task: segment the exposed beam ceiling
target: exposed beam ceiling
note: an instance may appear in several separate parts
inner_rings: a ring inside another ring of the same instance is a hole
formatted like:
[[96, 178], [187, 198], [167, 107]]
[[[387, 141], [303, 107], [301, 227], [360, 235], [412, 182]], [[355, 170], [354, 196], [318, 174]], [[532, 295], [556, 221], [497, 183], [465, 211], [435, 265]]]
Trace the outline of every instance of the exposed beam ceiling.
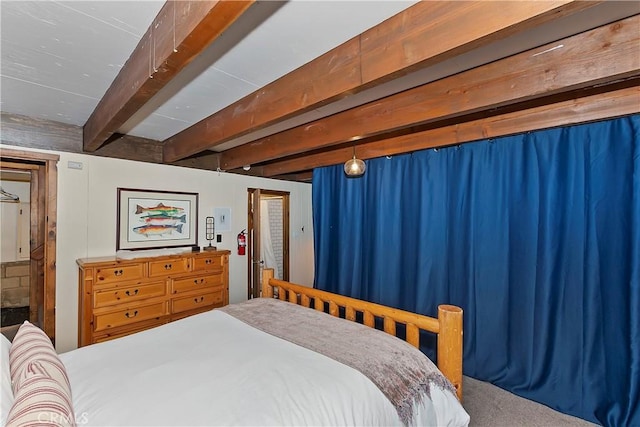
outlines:
[[[492, 116], [405, 134], [362, 143], [357, 148], [357, 158], [368, 159], [399, 154], [426, 149], [459, 144], [482, 139], [499, 137], [516, 133], [573, 124], [585, 121], [594, 121], [607, 117], [617, 117], [637, 113], [640, 100], [640, 88], [636, 82], [630, 87], [569, 100]], [[267, 177], [286, 175], [297, 171], [338, 164], [349, 158], [353, 152], [353, 146], [341, 147], [333, 150], [272, 163], [260, 167], [260, 175]]]
[[[587, 2], [553, 1], [545, 2], [506, 2], [501, 4], [501, 11], [497, 14], [493, 2], [429, 2], [420, 2], [321, 56], [168, 139], [164, 143], [164, 158], [166, 162], [173, 162], [274, 123], [368, 89], [426, 67], [499, 40], [509, 35], [532, 28], [554, 19], [584, 10], [595, 5]], [[465, 31], [450, 31], [454, 27], [465, 28]], [[482, 26], [473, 24], [482, 21]]]
[[251, 1], [172, 1], [165, 4], [112, 84], [84, 126], [84, 150], [94, 151], [104, 144], [110, 136], [166, 85], [212, 42], [216, 39], [255, 2]]
[[221, 169], [231, 169], [357, 140], [408, 127], [493, 109], [548, 95], [611, 82], [637, 75], [640, 68], [640, 55], [636, 55], [640, 41], [640, 17], [637, 16], [547, 45], [400, 93], [225, 151], [221, 155]]
[[[100, 155], [307, 182], [312, 168], [342, 163], [356, 149], [359, 157], [367, 159], [545, 128], [640, 113], [640, 2], [559, 0], [539, 1], [476, 1], [368, 2], [169, 1], [145, 7], [135, 2], [50, 2], [28, 1], [2, 3], [2, 142], [24, 141], [34, 147], [87, 152]], [[64, 63], [65, 55], [76, 55], [63, 47], [80, 42], [65, 38], [73, 31], [82, 32], [96, 48], [85, 55], [93, 70], [72, 78], [35, 65], [57, 58], [56, 66], [69, 70], [81, 67], [77, 60]], [[99, 62], [106, 48], [110, 48], [108, 66], [121, 69], [91, 93], [93, 74], [110, 71]], [[75, 105], [74, 118], [46, 133], [53, 115], [68, 118], [65, 108]], [[126, 11], [150, 12], [145, 20], [128, 19]], [[31, 99], [32, 109], [47, 112], [29, 119], [26, 98]], [[117, 43], [128, 43], [126, 55], [116, 56]], [[49, 91], [43, 99], [24, 89]], [[100, 35], [117, 40], [101, 42]], [[95, 20], [79, 27], [87, 17]]]

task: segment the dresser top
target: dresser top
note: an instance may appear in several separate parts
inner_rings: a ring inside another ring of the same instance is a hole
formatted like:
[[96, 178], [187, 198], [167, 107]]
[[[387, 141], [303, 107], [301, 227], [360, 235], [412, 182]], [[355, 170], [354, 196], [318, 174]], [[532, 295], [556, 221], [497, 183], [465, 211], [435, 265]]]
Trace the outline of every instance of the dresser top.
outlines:
[[83, 266], [89, 264], [103, 263], [112, 264], [137, 263], [149, 261], [155, 261], [185, 258], [186, 257], [200, 257], [213, 256], [228, 255], [232, 252], [229, 250], [218, 250], [214, 251], [208, 251], [192, 252], [186, 251], [182, 253], [167, 255], [145, 256], [133, 257], [128, 254], [130, 256], [124, 257], [120, 257], [116, 255], [99, 257], [82, 258], [75, 260], [79, 266]]

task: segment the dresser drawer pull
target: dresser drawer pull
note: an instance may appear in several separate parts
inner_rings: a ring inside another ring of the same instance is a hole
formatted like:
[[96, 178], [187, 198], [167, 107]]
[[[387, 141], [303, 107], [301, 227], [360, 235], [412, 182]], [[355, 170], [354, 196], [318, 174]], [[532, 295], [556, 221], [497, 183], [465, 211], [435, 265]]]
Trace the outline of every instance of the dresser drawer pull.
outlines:
[[194, 284], [201, 284], [205, 283], [205, 279], [203, 278], [199, 279], [194, 279]]
[[138, 312], [136, 309], [133, 313], [133, 315], [130, 314], [130, 312], [126, 312], [125, 315], [128, 318], [132, 318], [137, 316]]
[[210, 259], [206, 259], [205, 262], [205, 264], [211, 264], [212, 262], [212, 260]]
[[172, 264], [165, 264], [164, 266], [165, 270], [171, 270], [172, 268]]
[[114, 275], [117, 276], [122, 276], [123, 272], [123, 270], [121, 269], [119, 270], [114, 270]]
[[128, 290], [124, 293], [128, 296], [134, 296], [138, 294], [139, 293], [139, 289], [136, 289], [132, 292]]
[[194, 302], [197, 303], [202, 302], [204, 301], [204, 297], [202, 296], [198, 298], [194, 298]]

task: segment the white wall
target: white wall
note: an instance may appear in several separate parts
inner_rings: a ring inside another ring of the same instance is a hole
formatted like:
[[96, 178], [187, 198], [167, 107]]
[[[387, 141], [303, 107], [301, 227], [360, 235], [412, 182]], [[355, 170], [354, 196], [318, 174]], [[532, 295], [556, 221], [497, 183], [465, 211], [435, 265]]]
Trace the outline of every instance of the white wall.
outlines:
[[[0, 262], [7, 262], [29, 259], [29, 228], [30, 184], [31, 183], [27, 182], [0, 180], [0, 185], [7, 192], [19, 197], [20, 203], [4, 202], [0, 203], [0, 234], [2, 237], [0, 240]], [[18, 248], [26, 243], [26, 245], [20, 254]], [[23, 215], [19, 215], [22, 208]]]
[[[313, 236], [311, 202], [311, 185], [231, 174], [61, 152], [51, 152], [59, 155], [58, 172], [56, 307], [56, 347], [60, 353], [77, 347], [77, 288], [78, 284], [76, 258], [114, 255], [116, 242], [116, 196], [118, 187], [172, 191], [194, 192], [199, 194], [199, 246], [206, 246], [204, 218], [213, 215], [213, 207], [230, 207], [232, 216], [232, 231], [223, 233], [223, 243], [214, 243], [218, 248], [231, 250], [230, 265], [230, 303], [246, 300], [247, 278], [247, 257], [236, 255], [236, 234], [247, 227], [247, 188], [260, 188], [290, 192], [291, 266], [291, 282], [311, 286], [313, 282]], [[82, 162], [82, 170], [68, 169], [68, 161]], [[19, 148], [4, 145], [5, 148]]]

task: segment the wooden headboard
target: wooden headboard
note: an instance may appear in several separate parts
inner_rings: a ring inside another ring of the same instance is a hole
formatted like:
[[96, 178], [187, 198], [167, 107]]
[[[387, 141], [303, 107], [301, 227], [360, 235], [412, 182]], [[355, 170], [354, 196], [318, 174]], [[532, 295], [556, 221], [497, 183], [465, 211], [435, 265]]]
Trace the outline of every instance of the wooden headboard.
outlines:
[[462, 362], [463, 312], [461, 308], [453, 305], [439, 305], [437, 318], [430, 317], [320, 290], [279, 280], [273, 278], [273, 269], [264, 269], [262, 280], [262, 297], [271, 298], [276, 298], [324, 312], [327, 304], [329, 314], [340, 318], [341, 308], [346, 320], [356, 321], [357, 313], [361, 313], [364, 326], [375, 327], [375, 318], [383, 318], [383, 327], [385, 332], [396, 336], [396, 325], [400, 323], [406, 325], [406, 341], [419, 349], [420, 329], [437, 334], [437, 365], [440, 370], [451, 382], [456, 390], [458, 399], [462, 400]]

